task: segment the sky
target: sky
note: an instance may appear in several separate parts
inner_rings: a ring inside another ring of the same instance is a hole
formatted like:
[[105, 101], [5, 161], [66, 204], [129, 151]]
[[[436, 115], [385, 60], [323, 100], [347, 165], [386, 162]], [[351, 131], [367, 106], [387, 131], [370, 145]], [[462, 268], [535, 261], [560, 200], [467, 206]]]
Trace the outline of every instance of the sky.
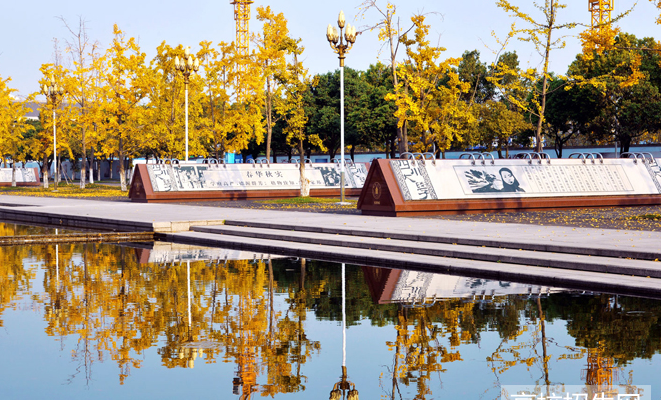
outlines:
[[[15, 88], [23, 96], [38, 91], [39, 68], [42, 64], [53, 62], [54, 38], [64, 50], [71, 37], [60, 16], [76, 29], [80, 18], [85, 19], [89, 38], [100, 43], [104, 50], [112, 40], [113, 24], [118, 24], [128, 37], [136, 37], [148, 60], [154, 57], [156, 48], [163, 40], [173, 46], [184, 44], [196, 52], [202, 40], [231, 42], [235, 37], [235, 24], [231, 0], [194, 0], [182, 1], [160, 0], [117, 0], [106, 2], [84, 0], [16, 1], [9, 0], [4, 2], [0, 20], [0, 79], [11, 77], [10, 87]], [[428, 13], [427, 22], [431, 25], [430, 40], [446, 48], [441, 57], [459, 57], [466, 50], [480, 50], [482, 61], [489, 64], [495, 61], [495, 52], [501, 48], [492, 36], [492, 31], [499, 37], [505, 37], [514, 19], [495, 5], [495, 0], [390, 0], [396, 5], [402, 28], [410, 26], [410, 16], [419, 13]], [[302, 44], [305, 48], [304, 63], [313, 73], [323, 73], [337, 69], [339, 65], [337, 57], [331, 50], [325, 37], [326, 28], [329, 23], [336, 25], [338, 11], [344, 10], [348, 22], [361, 28], [378, 21], [379, 14], [375, 11], [368, 12], [365, 18], [356, 20], [362, 0], [321, 1], [317, 0], [256, 0], [252, 7], [251, 32], [257, 32], [262, 27], [255, 18], [257, 6], [269, 6], [276, 12], [282, 12], [287, 19], [291, 36], [302, 39]], [[377, 33], [366, 31], [358, 37], [346, 60], [347, 67], [364, 70], [381, 58], [384, 62], [388, 55], [378, 40]], [[654, 37], [661, 28], [655, 21], [658, 11], [648, 0], [640, 0], [629, 15], [618, 23], [622, 30], [640, 37]], [[552, 52], [550, 68], [553, 72], [564, 74], [580, 49], [578, 29], [566, 32], [566, 48]], [[565, 0], [569, 4], [558, 13], [560, 22], [591, 23], [587, 0]], [[539, 67], [542, 57], [526, 43], [512, 42], [506, 51], [516, 51], [522, 66]], [[620, 13], [634, 7], [634, 1], [615, 0], [615, 13]], [[533, 17], [542, 15], [531, 8], [531, 0], [510, 0], [510, 2], [532, 12]], [[379, 0], [377, 4], [385, 6], [385, 0]], [[405, 54], [401, 49], [400, 58]]]

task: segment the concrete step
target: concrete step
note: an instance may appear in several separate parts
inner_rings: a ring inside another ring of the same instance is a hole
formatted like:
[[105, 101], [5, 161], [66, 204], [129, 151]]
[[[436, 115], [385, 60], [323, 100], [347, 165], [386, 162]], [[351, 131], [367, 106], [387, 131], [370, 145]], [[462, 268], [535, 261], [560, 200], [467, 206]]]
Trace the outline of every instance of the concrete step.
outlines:
[[[661, 242], [658, 246], [636, 247], [636, 241], [614, 244], [612, 239], [605, 240], [601, 244], [598, 238], [587, 241], [581, 236], [560, 241], [556, 238], [524, 235], [520, 238], [512, 238], [511, 224], [490, 224], [493, 233], [487, 237], [483, 235], [462, 234], [455, 231], [447, 234], [437, 231], [432, 232], [421, 230], [415, 233], [410, 230], [398, 232], [375, 229], [366, 224], [366, 228], [357, 228], [356, 225], [344, 227], [336, 224], [328, 225], [314, 225], [283, 221], [259, 221], [235, 218], [225, 220], [224, 224], [228, 226], [236, 226], [304, 232], [334, 234], [433, 243], [439, 243], [498, 248], [571, 254], [589, 256], [628, 258], [640, 260], [661, 260]], [[595, 235], [604, 235], [603, 231], [577, 228], [582, 236], [586, 230]], [[499, 237], [500, 228], [505, 229], [506, 237]], [[626, 238], [626, 231], [619, 236]], [[546, 231], [553, 227], [542, 227]], [[394, 226], [401, 221], [393, 221]]]
[[566, 269], [639, 276], [661, 278], [661, 262], [595, 256], [597, 257], [565, 253], [542, 252], [513, 249], [424, 242], [333, 234], [292, 231], [273, 229], [219, 225], [221, 226], [196, 226], [191, 228], [192, 231], [236, 236], [322, 245], [329, 246], [374, 250], [484, 261], [499, 263], [521, 264]]
[[187, 232], [161, 234], [163, 239], [174, 242], [248, 250], [283, 255], [390, 268], [412, 269], [439, 273], [454, 274], [482, 278], [543, 285], [553, 287], [604, 292], [643, 297], [661, 298], [661, 279], [596, 272], [543, 267], [518, 264], [491, 262], [369, 249], [334, 246], [319, 244], [274, 240], [270, 239], [191, 231]]

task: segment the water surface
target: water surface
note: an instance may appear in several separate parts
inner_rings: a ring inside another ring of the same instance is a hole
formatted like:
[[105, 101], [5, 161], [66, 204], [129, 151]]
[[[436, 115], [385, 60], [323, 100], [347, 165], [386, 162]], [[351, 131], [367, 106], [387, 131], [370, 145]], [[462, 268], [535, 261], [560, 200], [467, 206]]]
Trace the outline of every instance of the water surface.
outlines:
[[[346, 332], [343, 328], [342, 265], [220, 249], [208, 249], [158, 243], [150, 249], [104, 244], [1, 247], [0, 252], [0, 353], [2, 357], [0, 387], [3, 398], [230, 398], [327, 399], [334, 388], [357, 389], [361, 399], [499, 399], [501, 385], [560, 384], [618, 384], [651, 385], [655, 399], [661, 398], [661, 388], [656, 383], [661, 360], [661, 302], [641, 298], [564, 291], [554, 288], [408, 271], [347, 265], [345, 271]], [[344, 363], [348, 375], [342, 377]]]

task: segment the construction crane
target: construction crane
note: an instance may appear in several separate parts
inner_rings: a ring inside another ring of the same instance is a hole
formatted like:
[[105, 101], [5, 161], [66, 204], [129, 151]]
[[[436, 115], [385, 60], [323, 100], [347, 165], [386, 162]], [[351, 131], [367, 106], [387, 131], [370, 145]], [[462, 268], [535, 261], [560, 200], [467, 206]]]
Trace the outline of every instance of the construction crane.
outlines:
[[614, 357], [609, 357], [604, 355], [604, 346], [599, 343], [597, 348], [588, 348], [587, 367], [581, 371], [581, 378], [585, 380], [586, 385], [590, 386], [594, 386], [594, 390], [599, 393], [603, 393], [610, 398], [617, 397], [618, 392], [617, 385], [613, 387], [613, 380], [617, 381], [619, 377], [620, 368], [615, 367]]
[[[591, 25], [593, 29], [597, 27], [601, 30], [605, 25], [611, 22], [611, 13], [613, 10], [613, 6], [614, 0], [589, 0], [589, 10], [591, 13]], [[238, 38], [238, 32], [237, 35]]]
[[[236, 44], [237, 54], [242, 60], [249, 55], [249, 31], [250, 9], [250, 5], [255, 1], [251, 0], [233, 0], [229, 3], [234, 5], [234, 16], [236, 23]], [[245, 63], [241, 63], [239, 69], [245, 70]]]

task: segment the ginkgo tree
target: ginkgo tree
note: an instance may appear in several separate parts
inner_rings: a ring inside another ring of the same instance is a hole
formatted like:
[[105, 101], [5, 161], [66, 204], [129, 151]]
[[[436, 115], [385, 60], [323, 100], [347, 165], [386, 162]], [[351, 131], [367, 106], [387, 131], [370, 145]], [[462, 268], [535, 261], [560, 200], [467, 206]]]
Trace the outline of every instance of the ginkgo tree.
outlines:
[[126, 192], [127, 186], [125, 163], [127, 156], [131, 156], [137, 153], [139, 138], [144, 137], [145, 126], [147, 121], [145, 114], [145, 107], [140, 103], [148, 96], [149, 88], [153, 86], [153, 78], [150, 70], [145, 64], [145, 53], [141, 52], [137, 42], [133, 37], [126, 39], [124, 32], [115, 24], [113, 31], [114, 37], [111, 45], [106, 54], [106, 60], [103, 75], [106, 85], [106, 100], [104, 104], [105, 124], [109, 136], [103, 143], [107, 153], [116, 153], [119, 159], [121, 190]]
[[398, 119], [398, 127], [402, 127], [407, 120], [415, 134], [414, 151], [427, 152], [434, 142], [442, 150], [449, 148], [453, 140], [460, 140], [464, 131], [460, 128], [476, 119], [461, 100], [461, 95], [470, 91], [470, 84], [460, 81], [456, 68], [461, 60], [457, 58], [439, 59], [445, 48], [432, 46], [427, 38], [430, 26], [426, 24], [424, 15], [417, 15], [411, 18], [415, 27], [414, 36], [411, 40], [405, 35], [402, 42], [406, 45], [407, 60], [396, 70], [400, 80], [393, 93], [386, 95], [386, 99], [395, 101], [397, 108], [395, 115]]
[[0, 76], [0, 158], [6, 162], [11, 157], [12, 171], [12, 180], [11, 185], [16, 187], [16, 162], [22, 157], [23, 147], [23, 134], [32, 127], [26, 123], [25, 115], [32, 110], [27, 105], [31, 98], [20, 100], [11, 95], [18, 91], [9, 87], [8, 84], [10, 77], [3, 80]]
[[[535, 152], [542, 152], [542, 132], [549, 80], [549, 66], [552, 50], [565, 48], [565, 36], [553, 37], [561, 31], [571, 29], [577, 26], [575, 22], [563, 23], [558, 22], [558, 12], [566, 8], [566, 5], [561, 3], [557, 0], [545, 0], [543, 4], [532, 3], [534, 7], [541, 12], [542, 17], [537, 19], [524, 11], [519, 7], [506, 0], [497, 0], [496, 5], [524, 24], [524, 28], [519, 28], [513, 23], [507, 38], [515, 37], [520, 40], [533, 45], [542, 58], [542, 63], [541, 71], [532, 68], [520, 71], [522, 79], [514, 82], [541, 80], [541, 86], [538, 90], [536, 85], [529, 85], [532, 90], [526, 101], [516, 97], [509, 97], [507, 100], [512, 102], [518, 107], [537, 117], [537, 125], [535, 131]], [[507, 64], [501, 64], [500, 69], [496, 71], [496, 78], [515, 73]], [[501, 94], [508, 92], [495, 79], [496, 86], [501, 90]]]
[[99, 106], [98, 97], [99, 86], [95, 83], [101, 64], [101, 58], [99, 52], [99, 43], [91, 40], [88, 35], [85, 21], [80, 16], [77, 28], [72, 28], [66, 20], [62, 20], [71, 35], [71, 40], [67, 41], [67, 52], [71, 58], [73, 68], [66, 71], [62, 83], [68, 98], [67, 105], [68, 111], [76, 121], [76, 130], [80, 130], [80, 136], [74, 134], [76, 147], [80, 146], [80, 153], [82, 157], [80, 172], [80, 187], [84, 189], [87, 176], [87, 162], [88, 146], [94, 142], [94, 138], [89, 135], [95, 131], [94, 127], [100, 123], [96, 118], [100, 114], [92, 109]]
[[257, 51], [255, 55], [257, 63], [262, 66], [264, 79], [266, 84], [264, 92], [265, 109], [266, 143], [265, 158], [270, 160], [273, 128], [279, 119], [279, 115], [274, 112], [274, 103], [282, 100], [282, 93], [283, 87], [278, 78], [286, 73], [286, 41], [289, 36], [287, 21], [282, 13], [275, 14], [268, 5], [267, 7], [257, 7], [257, 19], [263, 22], [262, 32], [253, 38], [257, 45]]
[[[377, 4], [377, 0], [364, 0], [359, 7], [361, 11], [361, 17], [364, 19], [368, 11], [374, 10], [380, 15], [379, 19], [376, 23], [369, 25], [366, 29], [370, 31], [374, 30], [378, 30], [378, 38], [388, 47], [389, 65], [392, 77], [395, 96], [399, 96], [401, 85], [399, 84], [397, 55], [404, 35], [414, 28], [414, 25], [405, 30], [401, 27], [399, 18], [396, 15], [397, 9], [395, 4], [387, 2], [385, 7], [382, 7]], [[408, 142], [406, 120], [400, 122], [398, 118], [397, 125], [398, 149], [400, 154], [408, 151]]]
[[313, 146], [319, 147], [323, 151], [327, 151], [322, 141], [317, 134], [308, 134], [306, 130], [308, 119], [305, 109], [305, 96], [310, 86], [317, 84], [299, 59], [305, 49], [300, 44], [300, 40], [289, 39], [285, 45], [291, 59], [287, 64], [286, 74], [280, 78], [284, 89], [284, 101], [278, 104], [276, 111], [283, 119], [285, 123], [284, 132], [286, 136], [287, 144], [297, 148], [300, 158], [300, 167], [301, 197], [309, 197], [310, 183], [305, 176], [304, 142], [308, 142]]
[[203, 112], [200, 118], [200, 129], [204, 131], [205, 148], [217, 159], [224, 159], [227, 143], [227, 139], [234, 125], [235, 110], [232, 106], [232, 100], [235, 96], [236, 90], [235, 46], [231, 43], [222, 42], [218, 44], [218, 49], [214, 48], [212, 42], [204, 41], [200, 43], [201, 49], [197, 54], [202, 70], [200, 75], [204, 90], [204, 94], [201, 98]]

